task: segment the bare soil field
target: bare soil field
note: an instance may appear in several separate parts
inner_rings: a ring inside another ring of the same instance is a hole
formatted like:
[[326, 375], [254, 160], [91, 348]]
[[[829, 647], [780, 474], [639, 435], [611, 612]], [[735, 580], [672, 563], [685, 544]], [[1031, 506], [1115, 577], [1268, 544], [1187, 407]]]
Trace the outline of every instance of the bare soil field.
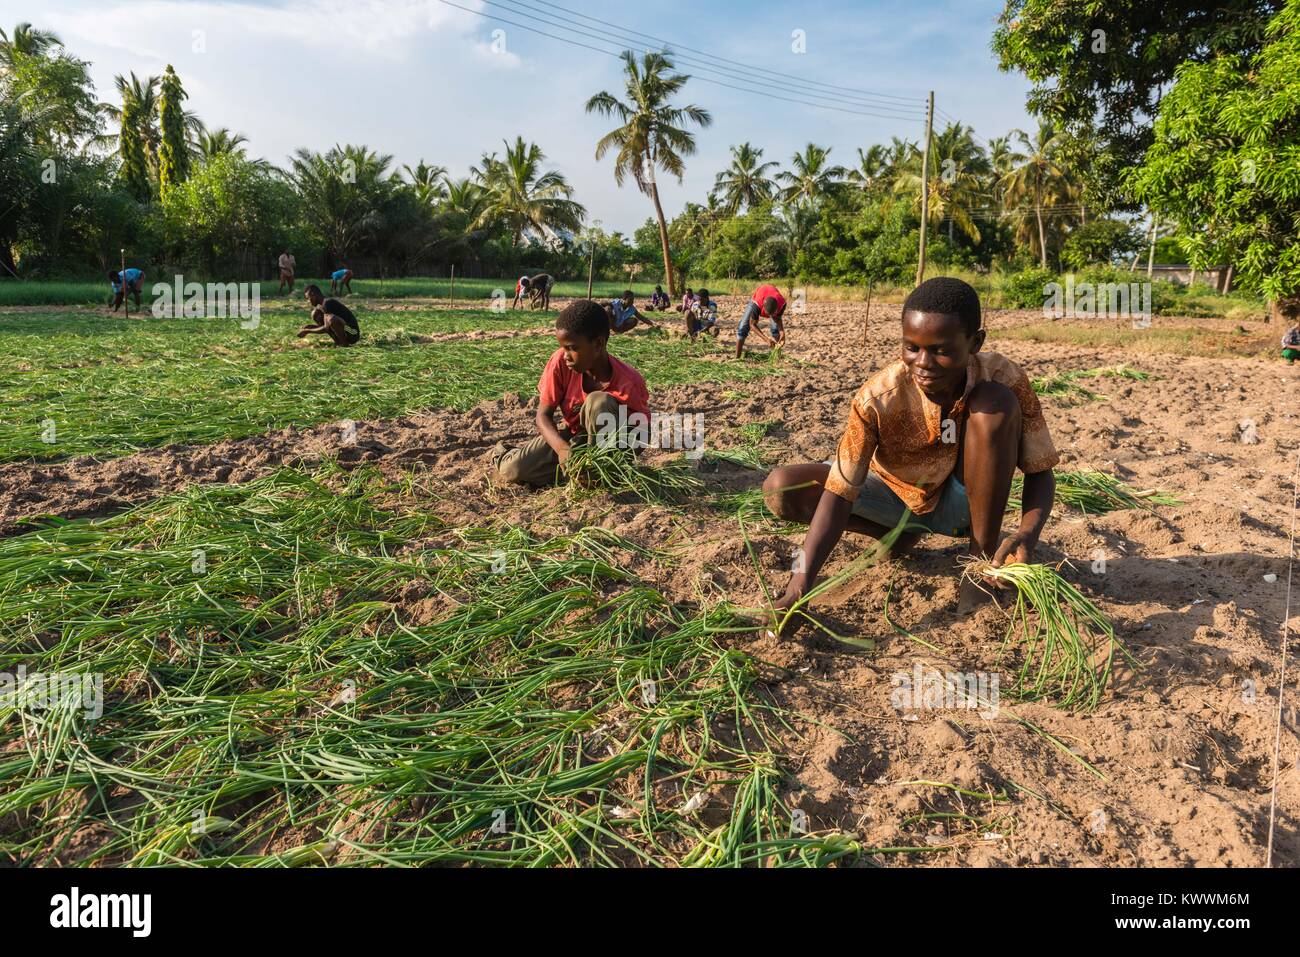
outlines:
[[[969, 709], [900, 711], [890, 704], [897, 676], [923, 669], [964, 672], [996, 668], [1006, 615], [992, 604], [965, 618], [957, 616], [957, 562], [966, 542], [934, 536], [823, 600], [813, 609], [835, 632], [875, 640], [875, 652], [856, 651], [804, 631], [787, 641], [755, 635], [743, 648], [763, 663], [762, 694], [797, 716], [785, 730], [787, 801], [809, 813], [809, 827], [853, 830], [871, 847], [930, 844], [946, 853], [882, 856], [888, 866], [1246, 866], [1262, 864], [1269, 833], [1296, 461], [1300, 368], [1252, 356], [1262, 339], [1207, 320], [1154, 319], [1152, 330], [1211, 326], [1248, 355], [1185, 355], [1118, 345], [1095, 346], [1017, 338], [1015, 330], [1043, 322], [1039, 312], [990, 312], [988, 345], [1035, 375], [1124, 364], [1159, 376], [1149, 381], [1099, 380], [1103, 400], [1071, 405], [1047, 396], [1043, 406], [1064, 467], [1105, 469], [1139, 489], [1157, 488], [1181, 499], [1181, 506], [1089, 516], [1056, 507], [1038, 553], [1099, 603], [1139, 666], [1121, 665], [1097, 711], [1079, 715], [1039, 704], [1019, 704], [988, 714]], [[11, 535], [34, 515], [101, 516], [198, 482], [242, 483], [280, 467], [334, 459], [416, 476], [411, 488], [441, 519], [461, 525], [510, 522], [542, 535], [601, 525], [675, 560], [625, 555], [630, 571], [677, 601], [763, 605], [764, 588], [780, 591], [801, 534], [762, 525], [747, 530], [708, 504], [668, 508], [496, 486], [489, 465], [496, 442], [519, 443], [532, 436], [535, 396], [508, 395], [463, 413], [433, 411], [393, 420], [356, 423], [355, 441], [344, 441], [341, 425], [294, 429], [202, 447], [170, 447], [120, 458], [0, 466], [0, 530]], [[720, 451], [741, 444], [741, 425], [773, 422], [761, 448], [765, 466], [827, 458], [838, 439], [853, 391], [898, 352], [898, 305], [815, 302], [793, 319], [781, 374], [742, 383], [650, 388], [658, 411], [705, 414], [706, 446]], [[1282, 703], [1274, 843], [1275, 863], [1300, 865], [1300, 779], [1293, 667]], [[709, 487], [741, 491], [761, 484], [764, 472], [721, 461], [702, 471]], [[996, 827], [968, 827], [963, 814], [988, 822], [990, 805], [961, 792], [1006, 795]], [[833, 574], [867, 545], [847, 535], [826, 570]], [[735, 325], [727, 321], [717, 359], [726, 362]], [[739, 302], [722, 300], [722, 315], [738, 315]], [[1291, 634], [1300, 623], [1299, 600], [1292, 605]]]

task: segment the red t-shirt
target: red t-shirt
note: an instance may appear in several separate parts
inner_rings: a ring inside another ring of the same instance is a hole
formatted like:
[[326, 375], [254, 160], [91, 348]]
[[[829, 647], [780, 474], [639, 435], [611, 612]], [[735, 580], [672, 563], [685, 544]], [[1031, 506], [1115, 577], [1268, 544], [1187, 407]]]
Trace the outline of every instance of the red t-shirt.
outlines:
[[[559, 408], [569, 431], [575, 435], [582, 431], [580, 413], [587, 394], [583, 387], [583, 375], [569, 369], [564, 360], [564, 348], [559, 348], [549, 359], [538, 384], [541, 405]], [[605, 390], [621, 404], [627, 406], [628, 414], [639, 412], [649, 417], [648, 390], [642, 375], [629, 364], [611, 355], [612, 378]]]
[[777, 311], [779, 314], [786, 304], [786, 300], [774, 285], [766, 284], [757, 288], [751, 300], [760, 307], [760, 314], [768, 318], [773, 318], [765, 312], [763, 307], [764, 301], [768, 298], [773, 298], [778, 302]]

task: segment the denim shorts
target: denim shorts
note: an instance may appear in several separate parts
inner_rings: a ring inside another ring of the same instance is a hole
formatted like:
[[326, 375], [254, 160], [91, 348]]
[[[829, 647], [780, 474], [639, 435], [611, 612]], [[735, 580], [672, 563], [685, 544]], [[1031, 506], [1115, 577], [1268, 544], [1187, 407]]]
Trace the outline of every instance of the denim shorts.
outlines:
[[[922, 526], [931, 532], [951, 537], [963, 536], [969, 533], [971, 522], [969, 504], [965, 487], [954, 475], [946, 480], [935, 508], [928, 513], [912, 515], [909, 521]], [[875, 471], [869, 471], [866, 480], [852, 509], [852, 514], [880, 525], [891, 528], [897, 525], [908, 507]]]
[[[743, 340], [749, 335], [751, 323], [756, 324], [761, 318], [761, 311], [759, 305], [751, 300], [747, 307], [737, 328], [737, 338]], [[780, 331], [775, 319], [769, 319], [769, 328], [771, 336], [774, 340], [778, 336]]]

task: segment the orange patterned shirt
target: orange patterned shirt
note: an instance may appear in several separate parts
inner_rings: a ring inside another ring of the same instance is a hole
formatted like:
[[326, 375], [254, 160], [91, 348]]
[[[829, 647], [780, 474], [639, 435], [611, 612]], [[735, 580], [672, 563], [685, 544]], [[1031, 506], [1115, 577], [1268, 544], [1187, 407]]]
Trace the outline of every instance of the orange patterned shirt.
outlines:
[[943, 485], [955, 469], [959, 451], [956, 439], [971, 389], [982, 381], [995, 381], [1012, 389], [1020, 403], [1022, 434], [1017, 465], [1027, 475], [1054, 467], [1060, 459], [1051, 438], [1037, 397], [1026, 375], [1016, 364], [994, 352], [978, 352], [970, 356], [964, 392], [949, 414], [955, 425], [946, 430], [953, 438], [946, 443], [940, 406], [924, 395], [911, 376], [905, 363], [900, 359], [871, 377], [853, 399], [847, 426], [838, 447], [825, 488], [848, 500], [855, 501], [869, 470], [876, 472], [915, 514], [928, 513], [936, 507]]

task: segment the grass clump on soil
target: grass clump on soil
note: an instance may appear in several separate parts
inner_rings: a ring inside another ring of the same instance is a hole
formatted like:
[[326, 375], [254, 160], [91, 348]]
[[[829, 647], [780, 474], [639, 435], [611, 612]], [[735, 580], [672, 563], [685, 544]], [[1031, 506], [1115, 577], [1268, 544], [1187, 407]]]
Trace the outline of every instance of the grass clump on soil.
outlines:
[[1121, 364], [1117, 366], [1084, 370], [1075, 370], [1043, 376], [1031, 380], [1031, 386], [1038, 395], [1058, 397], [1067, 404], [1074, 404], [1085, 401], [1106, 400], [1106, 396], [1095, 392], [1079, 384], [1077, 380], [1085, 378], [1121, 378], [1139, 381], [1146, 381], [1157, 377], [1150, 374]]
[[875, 852], [842, 833], [797, 833], [778, 789], [784, 777], [766, 725], [774, 715], [755, 688], [756, 663], [725, 643], [746, 626], [731, 609], [676, 606], [622, 568], [633, 548], [610, 532], [591, 530], [539, 540], [518, 529], [455, 529], [428, 515], [426, 502], [397, 507], [400, 488], [363, 469], [347, 474], [328, 468], [312, 474], [287, 469], [242, 486], [200, 486], [105, 520], [59, 523], [0, 541], [0, 671], [100, 676], [102, 715], [64, 702], [56, 708], [0, 703], [0, 861], [11, 864], [255, 866], [481, 864], [508, 865], [807, 865]]
[[569, 480], [569, 489], [577, 493], [600, 490], [614, 496], [627, 496], [646, 503], [663, 505], [682, 503], [700, 496], [704, 487], [691, 465], [681, 460], [672, 461], [660, 466], [652, 466], [639, 462], [632, 450], [594, 443], [575, 443], [563, 468]]
[[[1114, 476], [1098, 470], [1056, 470], [1054, 500], [1059, 504], [1077, 509], [1085, 514], [1099, 514], [1111, 511], [1137, 508], [1154, 511], [1153, 506], [1177, 506], [1182, 502], [1174, 496], [1154, 489], [1135, 490]], [[1022, 506], [1023, 476], [1018, 474], [1013, 478], [1007, 511], [1019, 510]]]
[[1134, 661], [1114, 635], [1113, 625], [1087, 597], [1049, 565], [1010, 563], [997, 568], [985, 561], [973, 561], [963, 570], [966, 577], [982, 587], [991, 581], [1010, 587], [1013, 595], [1009, 625], [1003, 644], [1003, 655], [1010, 651], [1022, 662], [1009, 687], [1002, 691], [1016, 701], [1049, 701], [1066, 709], [1092, 711], [1098, 704], [1109, 680], [1116, 650]]

